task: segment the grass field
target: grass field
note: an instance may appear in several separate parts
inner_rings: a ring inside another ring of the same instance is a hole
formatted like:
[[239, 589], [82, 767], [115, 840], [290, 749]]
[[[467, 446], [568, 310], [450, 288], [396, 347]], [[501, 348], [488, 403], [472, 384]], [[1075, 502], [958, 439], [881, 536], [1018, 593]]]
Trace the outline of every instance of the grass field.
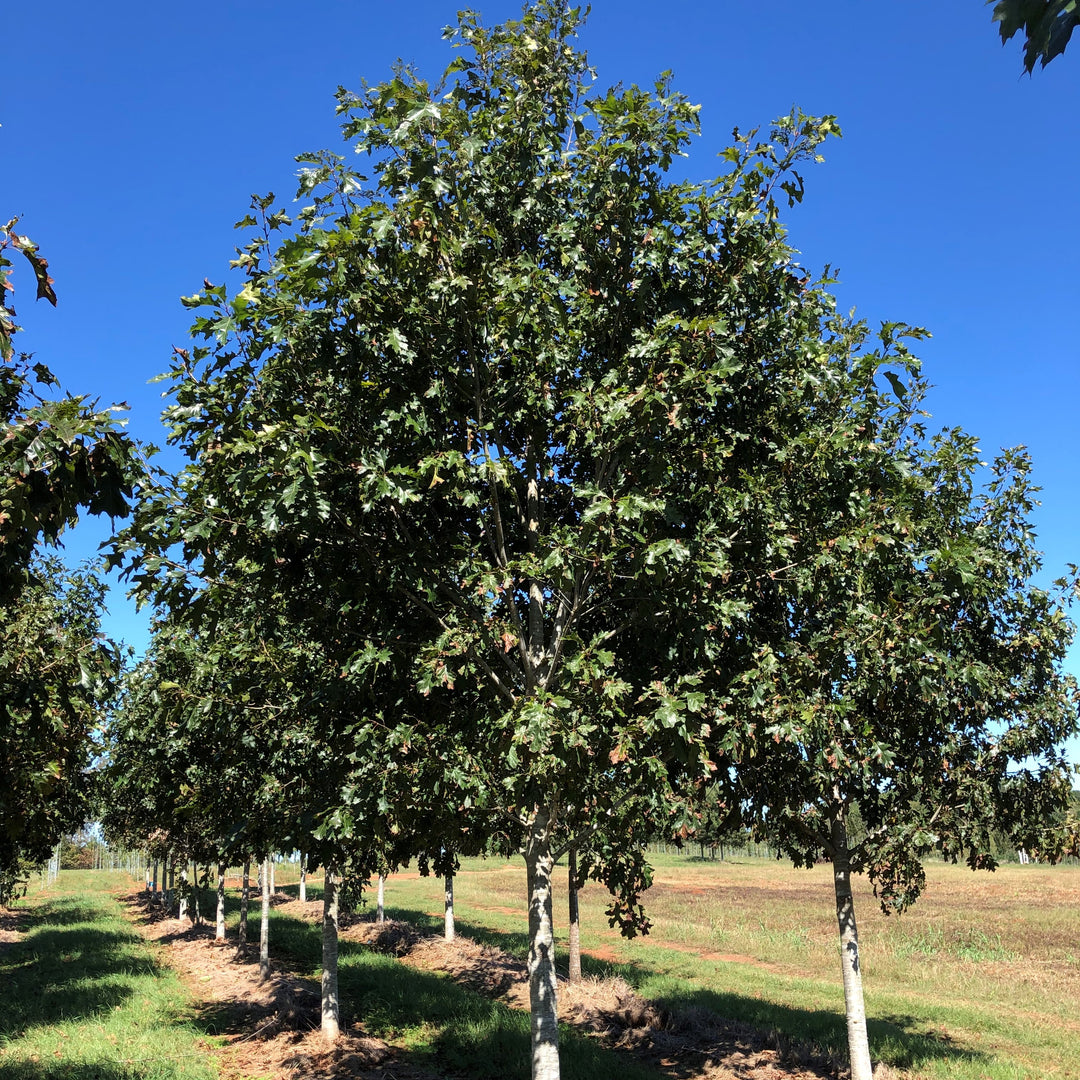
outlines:
[[0, 949], [0, 984], [4, 1009], [0, 1010], [0, 1080], [210, 1080], [217, 1075], [206, 1051], [190, 997], [175, 974], [160, 965], [157, 954], [124, 920], [115, 899], [100, 889], [131, 887], [126, 873], [101, 871], [62, 873], [58, 886], [20, 906], [25, 937]]
[[[1080, 1078], [1080, 868], [1007, 865], [992, 874], [974, 874], [965, 868], [934, 864], [928, 868], [928, 890], [916, 906], [902, 917], [882, 915], [865, 881], [856, 896], [873, 1055], [898, 1073], [914, 1076], [1006, 1080], [1022, 1077]], [[670, 1006], [699, 1005], [785, 1033], [841, 1059], [844, 1053], [843, 1003], [830, 872], [826, 866], [800, 872], [773, 860], [703, 861], [657, 854], [654, 886], [644, 899], [655, 926], [648, 937], [626, 942], [607, 927], [605, 891], [592, 884], [581, 893], [585, 970], [621, 974], [644, 995]], [[522, 955], [526, 948], [524, 868], [514, 863], [469, 861], [456, 881], [456, 904], [461, 931]], [[441, 926], [442, 883], [400, 874], [387, 885], [388, 914]], [[565, 896], [557, 897], [556, 924], [565, 933]]]
[[[864, 882], [857, 895], [873, 1056], [886, 1076], [1002, 1080], [1033, 1077], [1080, 1078], [1080, 867], [1005, 866], [990, 876], [932, 864], [926, 894], [903, 918], [882, 916]], [[650, 936], [626, 942], [606, 926], [604, 891], [591, 884], [581, 894], [586, 972], [621, 975], [645, 996], [673, 1008], [699, 1007], [779, 1032], [793, 1044], [815, 1047], [841, 1064], [844, 1058], [843, 1006], [829, 868], [797, 872], [776, 861], [746, 859], [714, 863], [658, 854], [654, 887], [644, 899], [655, 926]], [[0, 950], [0, 978], [6, 1007], [0, 1018], [0, 1080], [209, 1080], [215, 1073], [207, 1048], [215, 1017], [199, 1009], [153, 949], [138, 938], [106, 890], [132, 886], [124, 874], [63, 872], [58, 887], [34, 896], [24, 916], [25, 938]], [[341, 973], [344, 1012], [442, 1076], [527, 1077], [528, 1018], [427, 972], [415, 971], [352, 942], [342, 942]], [[459, 931], [522, 956], [526, 949], [524, 868], [516, 862], [467, 861], [455, 884]], [[570, 1080], [658, 1080], [658, 1074], [567, 1030], [564, 1034], [564, 1075]], [[442, 929], [442, 882], [402, 873], [387, 883], [388, 915]], [[308, 975], [319, 969], [319, 929], [275, 909], [271, 951]], [[557, 896], [557, 928], [565, 933], [565, 894]], [[230, 895], [230, 922], [235, 925], [237, 900]], [[319, 897], [319, 881], [312, 880], [309, 897]]]

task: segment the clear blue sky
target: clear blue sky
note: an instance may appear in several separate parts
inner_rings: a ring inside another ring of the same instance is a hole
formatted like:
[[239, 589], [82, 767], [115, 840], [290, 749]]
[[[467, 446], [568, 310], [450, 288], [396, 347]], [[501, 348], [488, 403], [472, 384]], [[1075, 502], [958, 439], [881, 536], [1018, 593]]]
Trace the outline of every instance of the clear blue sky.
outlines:
[[[698, 179], [714, 174], [731, 129], [764, 125], [796, 104], [809, 114], [836, 113], [845, 135], [808, 176], [805, 205], [789, 216], [792, 240], [808, 267], [840, 269], [839, 300], [873, 322], [893, 318], [928, 327], [935, 336], [920, 349], [933, 390], [934, 424], [964, 427], [981, 437], [984, 452], [1026, 443], [1044, 492], [1036, 520], [1049, 580], [1080, 557], [1080, 429], [1074, 419], [1080, 388], [1077, 280], [1080, 222], [1071, 193], [1080, 174], [1080, 43], [1032, 78], [1022, 77], [1019, 41], [1002, 48], [982, 0], [775, 1], [767, 4], [713, 0], [596, 0], [581, 39], [603, 83], [645, 83], [672, 68], [676, 87], [702, 106], [703, 133], [685, 168]], [[185, 344], [188, 318], [177, 297], [196, 291], [205, 276], [221, 281], [251, 192], [293, 193], [296, 153], [341, 145], [331, 97], [336, 86], [381, 80], [398, 56], [436, 78], [450, 57], [439, 31], [454, 19], [455, 5], [420, 0], [406, 5], [325, 0], [191, 5], [59, 2], [10, 4], [4, 11], [5, 50], [0, 97], [0, 214], [16, 215], [50, 261], [60, 299], [57, 310], [30, 301], [27, 275], [16, 278], [24, 346], [53, 368], [68, 390], [131, 404], [130, 429], [140, 439], [161, 442], [159, 390], [147, 381], [167, 367], [172, 346]], [[144, 624], [117, 595], [109, 628], [141, 648]], [[494, 1], [476, 5], [490, 24], [518, 14], [521, 5]], [[93, 547], [103, 530], [80, 528], [68, 547], [75, 556]]]

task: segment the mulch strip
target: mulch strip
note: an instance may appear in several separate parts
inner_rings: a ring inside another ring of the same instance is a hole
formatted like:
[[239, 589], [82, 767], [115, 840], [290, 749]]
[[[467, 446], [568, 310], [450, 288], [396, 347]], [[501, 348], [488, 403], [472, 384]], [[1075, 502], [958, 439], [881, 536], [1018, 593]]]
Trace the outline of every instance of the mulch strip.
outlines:
[[[267, 1080], [438, 1080], [437, 1075], [409, 1063], [406, 1052], [366, 1033], [361, 1022], [345, 1030], [333, 1048], [327, 1048], [319, 1030], [320, 999], [317, 982], [288, 971], [277, 961], [270, 979], [260, 980], [256, 947], [240, 954], [233, 943], [215, 944], [213, 924], [194, 925], [167, 917], [157, 908], [148, 906], [144, 892], [124, 897], [131, 918], [144, 934], [167, 950], [167, 963], [178, 971], [195, 996], [202, 1022], [225, 1039], [224, 1049], [206, 1043], [208, 1052], [219, 1055], [222, 1080], [241, 1080], [255, 1074]], [[843, 1066], [777, 1033], [726, 1020], [704, 1009], [667, 1013], [641, 997], [620, 978], [586, 978], [578, 983], [559, 982], [559, 1017], [612, 1049], [628, 1052], [677, 1080], [837, 1080]], [[463, 986], [517, 1009], [529, 1009], [526, 965], [503, 951], [459, 935], [453, 942], [423, 933], [409, 922], [354, 920], [341, 929], [341, 937], [398, 958], [411, 966], [447, 975]], [[321, 921], [321, 903], [278, 900], [290, 913], [309, 921]]]

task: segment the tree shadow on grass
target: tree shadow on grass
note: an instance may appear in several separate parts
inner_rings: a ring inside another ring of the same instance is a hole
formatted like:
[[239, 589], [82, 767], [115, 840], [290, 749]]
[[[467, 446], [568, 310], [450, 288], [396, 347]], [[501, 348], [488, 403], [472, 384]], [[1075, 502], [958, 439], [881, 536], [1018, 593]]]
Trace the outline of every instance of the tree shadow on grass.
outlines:
[[19, 1060], [7, 1063], [0, 1061], [0, 1080], [172, 1080], [184, 1074], [170, 1062], [158, 1062], [148, 1066], [137, 1066], [128, 1063], [111, 1061], [77, 1062], [57, 1060], [51, 1062]]
[[[339, 985], [343, 1025], [361, 1023], [366, 1034], [409, 1048], [398, 1055], [441, 1075], [466, 1076], [473, 1080], [525, 1080], [531, 1075], [529, 1015], [461, 986], [442, 975], [419, 970], [353, 941], [341, 940], [339, 947]], [[661, 1074], [626, 1055], [606, 1049], [563, 1024], [561, 1031], [563, 1080], [660, 1080]], [[272, 951], [312, 972], [317, 969], [321, 950], [319, 927], [279, 913], [272, 929]], [[225, 1018], [224, 1013], [215, 1017], [220, 1024]]]
[[[833, 1069], [847, 1069], [846, 1021], [843, 1015], [834, 1011], [796, 1008], [743, 994], [708, 989], [687, 980], [671, 992], [652, 999], [669, 1017], [716, 1017], [746, 1025], [761, 1032], [769, 1046], [779, 1050], [783, 1058]], [[952, 1043], [947, 1036], [926, 1032], [926, 1020], [904, 1014], [867, 1018], [872, 1059], [886, 1062], [893, 1067], [916, 1071], [937, 1062], [989, 1064], [991, 1059], [984, 1053]], [[637, 989], [649, 978], [664, 973], [646, 960], [610, 961], [585, 954], [581, 957], [583, 975], [603, 978], [615, 975]], [[499, 948], [520, 959], [528, 955], [528, 937], [525, 931], [497, 931], [457, 917], [457, 931], [481, 944]], [[442, 933], [442, 919], [414, 909], [387, 908], [387, 917], [410, 922], [428, 933]], [[668, 1075], [684, 1075], [673, 1067]], [[723, 978], [718, 969], [717, 982]]]
[[0, 981], [4, 988], [4, 1007], [0, 1014], [0, 1039], [11, 1038], [31, 1028], [60, 1021], [87, 1019], [113, 1010], [132, 997], [132, 975], [159, 974], [159, 965], [141, 949], [141, 942], [132, 932], [104, 930], [88, 924], [101, 915], [100, 909], [77, 901], [59, 900], [35, 910], [27, 917], [25, 937], [10, 945], [0, 957]]

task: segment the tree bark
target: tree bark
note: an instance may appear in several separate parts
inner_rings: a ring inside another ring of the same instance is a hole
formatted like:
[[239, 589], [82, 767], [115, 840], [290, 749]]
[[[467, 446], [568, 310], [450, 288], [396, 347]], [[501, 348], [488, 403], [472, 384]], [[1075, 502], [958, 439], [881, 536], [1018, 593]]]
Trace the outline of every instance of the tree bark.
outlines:
[[192, 872], [193, 876], [191, 893], [192, 899], [191, 907], [192, 913], [192, 924], [196, 926], [201, 925], [202, 918], [201, 913], [200, 878], [197, 862], [192, 861]]
[[329, 865], [325, 867], [323, 898], [322, 952], [321, 1004], [321, 1031], [325, 1042], [334, 1043], [338, 1039], [340, 1028], [340, 1007], [338, 985], [338, 939], [339, 893], [336, 867]]
[[244, 857], [240, 914], [238, 933], [238, 951], [245, 949], [248, 937], [248, 912], [250, 896], [250, 872], [251, 860], [249, 855]]
[[376, 922], [380, 924], [385, 923], [385, 907], [384, 903], [385, 895], [385, 887], [386, 875], [382, 873], [378, 874], [377, 891]]
[[843, 812], [839, 810], [831, 825], [835, 898], [839, 931], [851, 1076], [851, 1080], [872, 1080], [872, 1068], [869, 1050], [858, 943], [858, 935], [851, 887], [849, 853]]
[[551, 816], [547, 807], [536, 807], [525, 847], [529, 901], [529, 929], [530, 941], [527, 965], [530, 999], [532, 1080], [560, 1080], [559, 1058], [551, 878], [553, 863], [551, 844]]
[[188, 895], [189, 891], [188, 884], [188, 871], [185, 863], [180, 875], [180, 890], [181, 894], [178, 905], [177, 912], [177, 921], [183, 921], [187, 916], [188, 903], [189, 901]]
[[306, 881], [307, 877], [306, 860], [306, 856], [301, 852], [300, 859], [299, 898], [301, 902], [306, 902], [307, 898], [306, 891]]
[[568, 981], [575, 984], [581, 980], [580, 918], [579, 916], [577, 869], [577, 854], [575, 846], [570, 846], [568, 853]]
[[270, 861], [268, 855], [264, 860], [262, 870], [262, 896], [260, 934], [260, 977], [264, 980], [270, 976], [270, 967], [268, 947], [269, 935], [270, 879]]
[[444, 937], [446, 941], [451, 942], [455, 940], [454, 900], [454, 876], [452, 870], [446, 872], [444, 880], [445, 895], [444, 904]]
[[217, 903], [215, 940], [224, 942], [226, 936], [225, 907], [225, 882], [226, 866], [224, 861], [219, 860], [217, 871]]

